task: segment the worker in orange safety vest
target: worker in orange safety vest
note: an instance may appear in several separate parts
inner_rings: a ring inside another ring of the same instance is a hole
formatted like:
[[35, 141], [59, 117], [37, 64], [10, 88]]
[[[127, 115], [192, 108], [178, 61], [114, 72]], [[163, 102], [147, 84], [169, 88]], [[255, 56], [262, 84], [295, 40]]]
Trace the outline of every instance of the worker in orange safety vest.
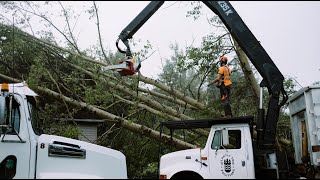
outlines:
[[221, 100], [223, 104], [225, 113], [225, 117], [232, 117], [232, 114], [230, 102], [231, 86], [232, 84], [230, 76], [231, 75], [231, 71], [227, 64], [228, 60], [229, 59], [225, 56], [221, 56], [219, 60], [220, 64], [219, 72], [218, 73], [218, 77], [211, 83], [217, 83], [216, 86], [220, 89], [221, 99]]

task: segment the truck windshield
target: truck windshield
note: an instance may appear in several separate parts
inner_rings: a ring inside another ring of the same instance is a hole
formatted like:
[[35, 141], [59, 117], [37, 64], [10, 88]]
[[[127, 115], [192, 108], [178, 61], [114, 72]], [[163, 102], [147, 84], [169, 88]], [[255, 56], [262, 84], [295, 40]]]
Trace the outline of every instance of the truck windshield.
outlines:
[[[20, 118], [21, 120], [20, 111], [20, 105], [14, 97], [15, 96], [11, 97], [7, 96], [6, 97], [2, 96], [0, 96], [0, 124], [3, 125], [9, 125], [13, 128], [8, 128], [4, 133], [9, 134], [15, 134], [13, 127], [16, 131], [18, 134], [20, 130]], [[10, 99], [12, 99], [11, 104], [12, 107], [10, 112]], [[10, 122], [10, 118], [11, 120], [11, 125]]]
[[43, 132], [41, 129], [39, 124], [38, 111], [36, 107], [36, 103], [35, 98], [31, 96], [27, 96], [27, 100], [29, 115], [31, 123], [33, 130], [36, 135], [40, 135], [44, 133]]
[[221, 130], [219, 130], [215, 131], [215, 132], [213, 140], [211, 147], [211, 148], [215, 150], [220, 148], [221, 142]]

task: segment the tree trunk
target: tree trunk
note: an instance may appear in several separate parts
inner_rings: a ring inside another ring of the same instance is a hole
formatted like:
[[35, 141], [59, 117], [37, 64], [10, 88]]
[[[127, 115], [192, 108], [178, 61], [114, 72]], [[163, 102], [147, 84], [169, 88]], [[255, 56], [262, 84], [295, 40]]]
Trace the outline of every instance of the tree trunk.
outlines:
[[[185, 107], [191, 109], [199, 109], [181, 100], [171, 96], [169, 96], [165, 94], [160, 93], [153, 90], [145, 89], [146, 88], [137, 87], [137, 90], [141, 92], [147, 93], [159, 98], [161, 98], [174, 103]], [[108, 75], [104, 75], [107, 77], [116, 81], [116, 80], [118, 81], [120, 80], [115, 77]], [[124, 84], [129, 86], [131, 85], [125, 82], [121, 82], [124, 83]]]
[[[54, 98], [57, 99], [63, 100], [67, 103], [74, 106], [84, 108], [89, 111], [99, 116], [99, 117], [108, 119], [114, 122], [118, 122], [120, 126], [125, 128], [131, 131], [148, 137], [154, 139], [158, 141], [177, 148], [178, 149], [198, 148], [194, 145], [180, 140], [173, 137], [171, 138], [170, 136], [163, 134], [162, 134], [160, 138], [160, 132], [154, 130], [145, 126], [131, 122], [125, 119], [110, 113], [102, 110], [86, 103], [77, 101], [68, 97], [62, 95], [49, 89], [37, 86], [32, 88], [38, 93], [41, 93]], [[0, 77], [11, 82], [15, 82], [18, 83], [22, 81], [0, 74]]]
[[[141, 81], [146, 83], [151, 84], [168, 93], [171, 94], [176, 97], [193, 106], [201, 110], [205, 109], [205, 105], [192, 98], [189, 97], [179, 91], [173, 89], [160, 82], [156, 80], [154, 80], [150, 78], [140, 75], [139, 78]], [[136, 77], [137, 79], [137, 76]]]
[[117, 84], [114, 83], [110, 81], [106, 81], [104, 78], [98, 77], [92, 73], [76, 65], [70, 63], [71, 66], [76, 69], [86, 74], [95, 79], [97, 79], [101, 80], [101, 82], [105, 83], [110, 87], [114, 88], [123, 92], [129, 95], [134, 98], [136, 98], [145, 103], [160, 111], [162, 111], [174, 116], [178, 117], [182, 119], [189, 120], [193, 119], [193, 118], [178, 112], [170, 107], [145, 97], [144, 95], [137, 94], [128, 88], [124, 86]]
[[234, 38], [233, 39], [235, 46], [235, 50], [237, 55], [239, 59], [240, 65], [249, 85], [250, 85], [252, 91], [252, 95], [253, 94], [255, 98], [256, 96], [255, 100], [258, 105], [259, 101], [260, 93], [260, 88], [254, 76], [254, 74], [251, 68], [249, 63], [248, 58], [245, 53], [238, 44]]
[[[148, 78], [144, 76], [140, 75], [139, 78], [139, 80], [148, 84], [151, 84], [165, 91], [170, 94], [172, 94], [178, 98], [191, 105], [199, 109], [203, 110], [205, 107], [206, 106], [196, 100], [187, 96], [180, 92], [176, 90], [173, 90], [169, 87], [155, 80]], [[29, 34], [24, 32], [22, 33], [18, 32], [20, 33], [18, 34], [27, 39], [32, 39], [33, 41], [31, 42], [37, 42], [53, 48], [55, 48], [79, 57], [87, 61], [104, 66], [108, 66], [108, 64], [80, 54], [66, 49], [53, 44], [45, 40], [40, 39]], [[137, 76], [133, 76], [133, 77], [137, 78]]]

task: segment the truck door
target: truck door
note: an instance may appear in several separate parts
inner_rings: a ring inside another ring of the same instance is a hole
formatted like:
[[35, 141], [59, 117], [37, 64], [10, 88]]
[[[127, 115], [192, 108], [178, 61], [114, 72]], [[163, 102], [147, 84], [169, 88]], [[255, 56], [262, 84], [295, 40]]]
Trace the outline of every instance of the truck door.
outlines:
[[[13, 178], [18, 179], [22, 179], [29, 178], [30, 148], [30, 141], [28, 137], [28, 133], [26, 123], [21, 120], [25, 119], [25, 115], [23, 106], [21, 96], [16, 96], [12, 97], [12, 109], [11, 113], [9, 113], [9, 104], [8, 97], [0, 96], [0, 134], [1, 132], [0, 141], [0, 179], [11, 179]], [[8, 129], [9, 115], [7, 114], [11, 114], [11, 127], [13, 127]]]
[[[246, 149], [244, 146], [244, 137], [243, 128], [227, 128], [227, 134], [223, 133], [223, 129], [219, 129], [214, 132], [214, 137], [213, 137], [209, 153], [210, 172], [211, 178], [224, 179], [232, 179], [247, 178], [248, 176], [247, 170], [246, 153]], [[222, 142], [223, 135], [228, 136], [229, 144], [224, 146]]]

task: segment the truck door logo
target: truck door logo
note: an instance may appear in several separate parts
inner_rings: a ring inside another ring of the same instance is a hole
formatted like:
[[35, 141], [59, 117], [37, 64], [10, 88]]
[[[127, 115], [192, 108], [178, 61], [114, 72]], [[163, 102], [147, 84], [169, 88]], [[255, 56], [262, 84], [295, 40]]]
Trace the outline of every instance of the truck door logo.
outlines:
[[225, 159], [224, 160], [224, 169], [226, 173], [230, 173], [231, 171], [231, 159], [227, 159], [229, 158]]
[[224, 170], [226, 173], [230, 173], [231, 171], [231, 159], [226, 158], [228, 159], [223, 160], [224, 168]]
[[221, 167], [221, 171], [223, 175], [229, 177], [233, 175], [235, 170], [234, 165], [234, 158], [231, 156], [227, 154], [226, 154], [222, 156], [220, 163]]

